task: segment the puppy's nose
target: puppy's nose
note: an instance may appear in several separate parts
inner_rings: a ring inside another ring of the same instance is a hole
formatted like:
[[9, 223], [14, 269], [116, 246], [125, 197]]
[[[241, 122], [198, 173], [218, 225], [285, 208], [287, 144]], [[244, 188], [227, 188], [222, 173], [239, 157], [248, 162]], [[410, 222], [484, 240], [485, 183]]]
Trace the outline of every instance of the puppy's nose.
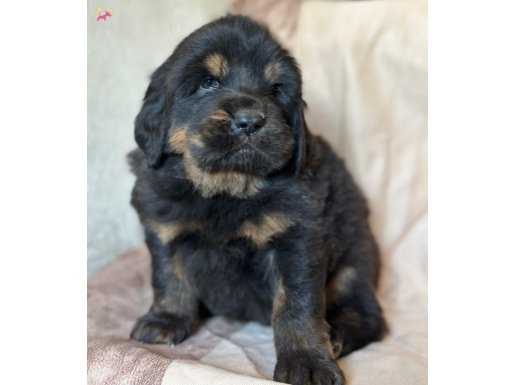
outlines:
[[265, 125], [266, 119], [264, 113], [258, 110], [240, 110], [234, 114], [231, 123], [231, 129], [232, 133], [237, 134], [244, 134], [249, 135], [257, 131]]

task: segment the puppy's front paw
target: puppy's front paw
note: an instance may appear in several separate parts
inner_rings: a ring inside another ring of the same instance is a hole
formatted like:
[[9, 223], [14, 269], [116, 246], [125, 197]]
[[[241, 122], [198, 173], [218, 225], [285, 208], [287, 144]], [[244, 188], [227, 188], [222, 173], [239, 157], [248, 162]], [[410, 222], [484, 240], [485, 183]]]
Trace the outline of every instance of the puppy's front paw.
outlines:
[[131, 333], [131, 338], [132, 338], [141, 342], [155, 344], [166, 344], [170, 345], [180, 343], [190, 335], [193, 327], [193, 322], [189, 319], [168, 313], [155, 313], [150, 311], [138, 320]]
[[344, 375], [335, 361], [328, 358], [322, 358], [311, 352], [293, 352], [286, 354], [279, 354], [274, 373], [274, 380], [294, 385], [345, 385], [345, 380]]

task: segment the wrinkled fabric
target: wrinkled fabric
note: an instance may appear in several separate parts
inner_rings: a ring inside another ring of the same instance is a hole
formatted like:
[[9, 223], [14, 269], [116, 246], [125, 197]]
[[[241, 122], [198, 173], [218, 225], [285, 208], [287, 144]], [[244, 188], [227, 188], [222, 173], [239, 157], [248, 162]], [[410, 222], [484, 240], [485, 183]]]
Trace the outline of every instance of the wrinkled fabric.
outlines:
[[[336, 2], [310, 1], [287, 6], [264, 0], [260, 8], [254, 5], [260, 2], [236, 1], [237, 12], [252, 15], [270, 25], [300, 63], [304, 80], [304, 97], [308, 105], [306, 119], [312, 132], [323, 135], [344, 159], [370, 202], [372, 227], [380, 246], [383, 266], [378, 293], [389, 327], [389, 332], [385, 339], [353, 353], [339, 362], [350, 384], [427, 385], [427, 60], [426, 3], [422, 1], [380, 1]], [[90, 279], [88, 287], [88, 384], [152, 384], [175, 385], [226, 384], [265, 384], [272, 378], [275, 356], [272, 329], [255, 323], [232, 322], [218, 317], [211, 320], [186, 341], [174, 347], [144, 345], [127, 339], [134, 321], [147, 310], [151, 302], [149, 257], [145, 249], [138, 249], [124, 255]], [[295, 17], [295, 22], [281, 23], [289, 17]]]

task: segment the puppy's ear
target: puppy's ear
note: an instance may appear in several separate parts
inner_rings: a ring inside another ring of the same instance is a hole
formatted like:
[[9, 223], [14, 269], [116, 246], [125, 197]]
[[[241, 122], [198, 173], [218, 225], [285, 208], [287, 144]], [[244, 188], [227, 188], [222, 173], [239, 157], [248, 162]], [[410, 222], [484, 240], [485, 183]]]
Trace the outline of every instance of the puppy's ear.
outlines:
[[294, 111], [292, 117], [292, 125], [294, 132], [295, 140], [295, 144], [293, 158], [293, 172], [296, 177], [301, 174], [305, 167], [309, 148], [309, 144], [311, 137], [305, 121], [304, 110], [306, 107], [306, 103], [301, 99]]
[[166, 92], [159, 76], [153, 75], [151, 82], [145, 94], [142, 107], [135, 120], [135, 139], [138, 145], [146, 156], [147, 162], [150, 166], [155, 167], [159, 165], [166, 143], [167, 131], [169, 127], [169, 118], [166, 112]]

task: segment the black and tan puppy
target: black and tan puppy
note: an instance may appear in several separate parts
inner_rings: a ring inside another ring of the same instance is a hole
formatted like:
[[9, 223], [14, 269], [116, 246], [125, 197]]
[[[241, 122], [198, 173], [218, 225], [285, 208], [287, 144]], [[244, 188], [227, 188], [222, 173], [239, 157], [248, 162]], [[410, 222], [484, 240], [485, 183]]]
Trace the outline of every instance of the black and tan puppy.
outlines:
[[304, 119], [300, 72], [293, 58], [274, 40], [266, 29], [246, 17], [228, 16], [215, 21], [192, 33], [154, 73], [135, 123], [135, 137], [140, 148], [128, 156], [137, 179], [131, 200], [145, 228], [146, 241], [152, 257], [154, 301], [149, 311], [135, 325], [132, 337], [143, 342], [176, 344], [187, 338], [204, 315], [219, 315], [241, 320], [252, 320], [273, 326], [277, 358], [274, 379], [295, 384], [343, 384], [345, 379], [334, 359], [381, 338], [385, 324], [374, 291], [378, 275], [378, 250], [367, 221], [368, 211], [366, 203], [343, 163], [321, 138], [310, 135]]

